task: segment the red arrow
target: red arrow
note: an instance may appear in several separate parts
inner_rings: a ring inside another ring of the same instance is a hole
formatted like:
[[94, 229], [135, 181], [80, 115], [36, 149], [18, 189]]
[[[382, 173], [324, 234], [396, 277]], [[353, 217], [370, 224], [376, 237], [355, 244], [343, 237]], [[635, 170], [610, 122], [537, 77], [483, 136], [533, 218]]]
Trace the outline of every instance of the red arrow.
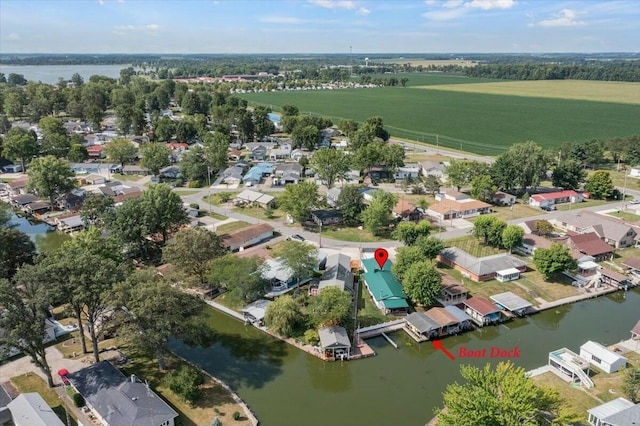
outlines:
[[441, 341], [439, 340], [433, 340], [433, 344], [434, 348], [441, 350], [444, 354], [448, 356], [452, 361], [456, 359], [455, 358], [454, 355], [449, 352], [448, 350], [443, 347]]

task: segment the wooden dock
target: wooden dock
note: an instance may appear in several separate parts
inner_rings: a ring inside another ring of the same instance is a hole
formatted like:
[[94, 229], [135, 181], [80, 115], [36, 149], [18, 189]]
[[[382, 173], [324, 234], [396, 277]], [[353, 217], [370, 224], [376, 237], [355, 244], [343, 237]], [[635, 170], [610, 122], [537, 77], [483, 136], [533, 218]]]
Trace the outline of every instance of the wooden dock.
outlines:
[[378, 336], [382, 334], [396, 331], [404, 328], [406, 322], [404, 318], [390, 321], [383, 323], [374, 325], [357, 329], [355, 332], [359, 337], [359, 338], [364, 339]]
[[583, 294], [569, 297], [550, 302], [541, 303], [538, 307], [533, 307], [535, 313], [537, 312], [580, 301], [586, 300], [615, 292], [621, 290], [620, 288], [606, 286], [600, 290], [594, 289], [594, 291], [587, 291]]
[[398, 349], [398, 345], [388, 336], [383, 332], [380, 334], [396, 349]]

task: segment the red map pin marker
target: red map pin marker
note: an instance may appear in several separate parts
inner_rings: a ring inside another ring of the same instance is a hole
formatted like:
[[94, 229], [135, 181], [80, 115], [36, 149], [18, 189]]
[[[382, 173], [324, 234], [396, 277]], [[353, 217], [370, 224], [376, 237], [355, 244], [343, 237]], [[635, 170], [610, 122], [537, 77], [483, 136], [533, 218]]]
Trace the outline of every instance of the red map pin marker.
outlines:
[[376, 250], [374, 255], [377, 262], [382, 271], [383, 267], [389, 256], [388, 252], [385, 248], [380, 248]]

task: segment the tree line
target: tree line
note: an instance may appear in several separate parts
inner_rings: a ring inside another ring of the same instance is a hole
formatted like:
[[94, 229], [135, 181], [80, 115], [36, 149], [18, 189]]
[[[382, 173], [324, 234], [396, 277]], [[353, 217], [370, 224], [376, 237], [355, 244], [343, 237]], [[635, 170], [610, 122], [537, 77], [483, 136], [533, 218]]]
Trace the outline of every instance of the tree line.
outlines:
[[556, 63], [538, 64], [515, 64], [511, 63], [501, 64], [482, 64], [471, 67], [465, 67], [463, 71], [466, 76], [473, 77], [518, 80], [561, 80], [565, 79], [584, 80], [617, 81], [640, 82], [640, 63], [636, 61], [621, 61], [595, 62], [576, 64], [560, 64]]

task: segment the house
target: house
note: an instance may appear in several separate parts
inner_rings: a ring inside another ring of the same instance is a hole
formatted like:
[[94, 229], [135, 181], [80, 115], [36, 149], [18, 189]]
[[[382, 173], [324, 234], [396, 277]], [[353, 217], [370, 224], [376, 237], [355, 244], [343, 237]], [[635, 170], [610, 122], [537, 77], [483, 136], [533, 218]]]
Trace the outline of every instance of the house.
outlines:
[[256, 185], [260, 183], [264, 177], [270, 176], [273, 172], [273, 164], [271, 163], [262, 162], [255, 165], [247, 172], [243, 178], [243, 183], [247, 186]]
[[529, 199], [529, 204], [536, 207], [545, 208], [558, 204], [567, 203], [578, 203], [584, 201], [584, 195], [580, 194], [573, 190], [567, 190], [563, 191], [554, 192], [532, 195]]
[[337, 210], [312, 210], [311, 213], [312, 220], [319, 226], [325, 226], [334, 224], [338, 224], [342, 222], [342, 218], [341, 213]]
[[159, 170], [159, 176], [165, 178], [172, 179], [176, 179], [182, 176], [179, 166], [172, 165], [163, 168]]
[[267, 149], [264, 145], [260, 145], [253, 147], [249, 155], [249, 159], [256, 161], [261, 161], [265, 159], [267, 151]]
[[269, 160], [289, 159], [291, 156], [292, 147], [290, 142], [285, 142], [280, 144], [278, 148], [273, 148], [269, 153]]
[[470, 316], [472, 321], [481, 327], [490, 324], [494, 324], [500, 322], [502, 318], [502, 315], [500, 309], [484, 297], [478, 296], [473, 296], [465, 301], [463, 304], [465, 313]]
[[414, 204], [407, 201], [403, 198], [400, 198], [393, 208], [392, 213], [394, 217], [399, 218], [403, 220], [408, 221], [418, 222], [422, 215], [421, 211]]
[[507, 282], [519, 279], [521, 271], [519, 269], [513, 268], [508, 268], [508, 269], [496, 271], [495, 277], [497, 281], [503, 282]]
[[434, 176], [439, 179], [443, 180], [446, 176], [445, 167], [442, 163], [433, 161], [426, 161], [419, 163], [422, 176]]
[[23, 171], [22, 165], [10, 164], [12, 165], [7, 165], [3, 167], [3, 171], [6, 173], [19, 173]]
[[342, 188], [335, 188], [335, 187], [328, 190], [326, 198], [327, 200], [328, 205], [332, 207], [337, 207], [339, 196], [342, 190]]
[[320, 346], [322, 349], [326, 360], [347, 360], [349, 357], [351, 347], [351, 343], [344, 327], [333, 325], [335, 326], [323, 327], [317, 330], [320, 340]]
[[495, 192], [492, 198], [492, 202], [497, 205], [508, 206], [515, 204], [516, 200], [516, 196], [511, 194], [506, 193], [501, 191], [496, 191], [498, 192]]
[[27, 192], [27, 189], [29, 178], [28, 176], [24, 176], [7, 183], [9, 191], [9, 195], [13, 195], [14, 196], [28, 193]]
[[548, 239], [538, 235], [530, 233], [525, 233], [522, 240], [521, 245], [514, 250], [525, 255], [531, 255], [539, 248], [548, 248], [554, 243]]
[[441, 290], [440, 297], [436, 300], [445, 307], [451, 305], [457, 305], [462, 303], [468, 298], [469, 292], [466, 288], [459, 284], [454, 282], [450, 283], [445, 282], [443, 276], [443, 280], [441, 283]]
[[630, 169], [629, 174], [630, 177], [640, 177], [640, 166], [635, 166]]
[[38, 214], [42, 214], [50, 210], [51, 206], [49, 202], [45, 201], [38, 201], [31, 203], [27, 204], [24, 208], [25, 212], [33, 215]]
[[524, 272], [528, 269], [526, 262], [507, 254], [499, 254], [478, 258], [456, 247], [448, 247], [441, 252], [438, 256], [438, 261], [450, 267], [462, 272], [463, 276], [466, 276], [477, 282], [486, 281], [495, 278], [498, 271], [503, 271], [514, 268], [520, 272]]
[[410, 336], [414, 337], [418, 341], [424, 341], [438, 336], [440, 327], [438, 323], [422, 312], [413, 312], [405, 317], [406, 324], [404, 329], [408, 330]]
[[233, 201], [235, 205], [236, 204], [241, 204], [258, 205], [264, 208], [267, 208], [274, 203], [275, 197], [256, 191], [246, 189], [239, 193]]
[[627, 362], [626, 358], [610, 350], [597, 342], [592, 341], [588, 341], [580, 347], [580, 357], [587, 360], [592, 365], [597, 367], [607, 373], [612, 373], [617, 371], [626, 366]]
[[22, 195], [18, 195], [14, 196], [9, 199], [9, 203], [15, 207], [22, 209], [27, 205], [31, 203], [37, 202], [39, 200], [37, 196], [32, 194], [26, 194], [26, 193]]
[[121, 166], [117, 164], [107, 163], [71, 163], [70, 166], [71, 170], [77, 175], [84, 174], [98, 174], [103, 175], [110, 176], [110, 174], [117, 173], [121, 171]]
[[90, 174], [82, 177], [78, 179], [85, 184], [92, 185], [99, 185], [104, 184], [106, 183], [106, 179], [104, 176], [96, 174]]
[[438, 324], [437, 336], [441, 337], [460, 332], [459, 322], [457, 317], [452, 314], [444, 308], [436, 307], [426, 310], [425, 315], [433, 321]]
[[145, 176], [151, 174], [150, 170], [144, 167], [136, 165], [125, 165], [122, 170], [122, 174], [127, 175], [134, 175]]
[[572, 249], [577, 251], [580, 253], [591, 256], [597, 261], [601, 261], [613, 258], [615, 250], [612, 246], [601, 240], [599, 236], [594, 231], [582, 234], [570, 234], [566, 241], [566, 245]]
[[105, 147], [102, 145], [94, 145], [86, 148], [87, 152], [89, 158], [96, 159], [100, 159], [105, 158], [106, 154], [105, 153]]
[[230, 251], [244, 250], [247, 247], [260, 243], [260, 242], [273, 237], [274, 233], [274, 229], [272, 226], [265, 223], [259, 223], [221, 236], [222, 243], [225, 248]]
[[120, 191], [117, 194], [114, 198], [114, 206], [119, 206], [127, 200], [133, 198], [140, 197], [144, 194], [142, 191], [136, 188], [126, 188], [126, 190]]
[[636, 404], [624, 398], [620, 397], [613, 400], [587, 410], [588, 416], [588, 424], [594, 426], [628, 426], [640, 424], [640, 404]]
[[517, 295], [509, 291], [495, 295], [489, 297], [500, 308], [508, 311], [518, 316], [523, 316], [531, 312], [532, 308], [532, 304], [526, 300]]
[[365, 202], [369, 202], [373, 200], [376, 191], [380, 191], [379, 189], [370, 187], [360, 187], [359, 190], [362, 195], [363, 195], [363, 199]]
[[[54, 201], [57, 207], [63, 210], [70, 210], [75, 211], [80, 210], [83, 204], [86, 197], [86, 190], [80, 188], [76, 188], [65, 194], [59, 197]], [[96, 181], [100, 181], [97, 178]]]
[[229, 148], [228, 151], [228, 160], [231, 161], [238, 161], [242, 156], [242, 152], [239, 150], [231, 148]]
[[402, 181], [408, 179], [417, 179], [420, 174], [420, 168], [418, 164], [406, 164], [403, 166], [398, 167], [394, 175], [396, 181]]
[[638, 232], [636, 228], [622, 221], [615, 218], [584, 210], [573, 212], [565, 212], [549, 220], [552, 225], [566, 231], [572, 231], [581, 234], [594, 232], [604, 241], [616, 249], [628, 247], [633, 247], [636, 243]]
[[132, 426], [136, 425], [157, 426], [174, 426], [178, 414], [145, 383], [133, 375], [128, 378], [108, 361], [102, 361], [75, 372], [67, 375], [70, 385], [84, 398], [87, 405], [104, 426]]
[[439, 220], [449, 220], [457, 218], [471, 218], [483, 214], [489, 213], [491, 209], [491, 205], [482, 201], [469, 198], [463, 198], [459, 200], [453, 200], [441, 195], [439, 203], [430, 205], [426, 211], [427, 215], [437, 218]]
[[65, 232], [71, 232], [80, 230], [85, 228], [85, 224], [83, 220], [80, 215], [74, 215], [61, 218], [56, 219], [57, 224], [57, 228]]
[[451, 201], [463, 201], [470, 200], [471, 197], [465, 193], [459, 191], [451, 190], [446, 191], [435, 194], [435, 199], [438, 201], [450, 200]]
[[592, 388], [594, 385], [593, 381], [589, 378], [588, 371], [590, 365], [588, 361], [572, 351], [566, 348], [561, 349], [550, 352], [548, 358], [548, 366], [553, 368], [553, 372], [560, 375], [569, 377], [573, 383], [579, 382], [587, 388]]
[[267, 259], [263, 264], [261, 270], [261, 277], [265, 280], [270, 282], [272, 287], [273, 292], [285, 291], [297, 285], [300, 285], [309, 281], [310, 277], [301, 277], [298, 279], [294, 275], [293, 270], [287, 266], [285, 260], [280, 258], [278, 259]]
[[9, 424], [17, 426], [64, 426], [64, 424], [53, 410], [42, 397], [39, 393], [35, 392], [29, 393], [21, 393], [13, 400], [6, 405], [11, 415], [11, 420], [14, 422]]
[[239, 184], [243, 179], [242, 175], [244, 171], [243, 167], [236, 164], [236, 165], [227, 168], [221, 172], [219, 177], [214, 183], [215, 186], [221, 183], [228, 184], [226, 185]]
[[295, 162], [299, 162], [301, 158], [305, 157], [305, 156], [304, 152], [300, 149], [295, 149], [291, 151], [290, 157], [291, 159], [297, 161]]
[[267, 308], [272, 301], [263, 299], [259, 299], [241, 309], [246, 321], [260, 326], [264, 325], [264, 318], [266, 314]]
[[336, 287], [353, 294], [354, 292], [354, 276], [351, 270], [351, 258], [344, 254], [336, 253], [328, 256], [326, 262], [326, 269], [319, 282], [317, 290], [319, 292], [326, 288], [332, 287]]
[[274, 179], [274, 185], [276, 181], [279, 185], [293, 184], [298, 183], [301, 178], [302, 172], [302, 166], [297, 163], [282, 163], [276, 165], [275, 170], [275, 175], [278, 179]]
[[407, 295], [405, 294], [401, 285], [393, 273], [391, 271], [392, 263], [389, 259], [384, 264], [382, 269], [379, 268], [376, 259], [372, 258], [362, 259], [362, 265], [365, 272], [363, 275], [365, 286], [375, 303], [377, 307], [385, 313], [400, 314], [404, 313], [408, 310]]

